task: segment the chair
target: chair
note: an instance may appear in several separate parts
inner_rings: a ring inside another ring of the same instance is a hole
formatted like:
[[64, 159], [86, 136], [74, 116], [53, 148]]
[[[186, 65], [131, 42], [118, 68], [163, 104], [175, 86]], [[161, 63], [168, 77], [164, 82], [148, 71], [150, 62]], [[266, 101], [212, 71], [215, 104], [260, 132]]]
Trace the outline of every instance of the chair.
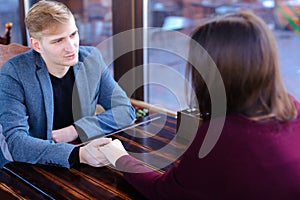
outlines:
[[26, 51], [30, 49], [30, 47], [21, 45], [16, 43], [12, 43], [7, 45], [0, 44], [0, 70], [2, 66], [8, 59], [9, 59], [18, 54]]
[[11, 34], [12, 24], [11, 22], [7, 22], [5, 26], [6, 28], [5, 34], [2, 38], [2, 36], [0, 36], [0, 44], [2, 44], [6, 45], [10, 44], [11, 40]]

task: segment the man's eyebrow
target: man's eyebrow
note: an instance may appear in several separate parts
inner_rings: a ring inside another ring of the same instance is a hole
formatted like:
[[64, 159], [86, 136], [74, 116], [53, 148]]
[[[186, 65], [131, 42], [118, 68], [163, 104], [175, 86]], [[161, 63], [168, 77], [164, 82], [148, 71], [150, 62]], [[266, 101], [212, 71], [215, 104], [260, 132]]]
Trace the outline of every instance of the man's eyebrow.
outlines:
[[[61, 38], [56, 38], [49, 41], [52, 42], [53, 42], [61, 40], [67, 37], [59, 37]], [[78, 32], [78, 29], [76, 30], [70, 34], [70, 36]]]
[[53, 42], [61, 40], [65, 38], [66, 37], [59, 37], [61, 38], [56, 38], [49, 41], [52, 42]]

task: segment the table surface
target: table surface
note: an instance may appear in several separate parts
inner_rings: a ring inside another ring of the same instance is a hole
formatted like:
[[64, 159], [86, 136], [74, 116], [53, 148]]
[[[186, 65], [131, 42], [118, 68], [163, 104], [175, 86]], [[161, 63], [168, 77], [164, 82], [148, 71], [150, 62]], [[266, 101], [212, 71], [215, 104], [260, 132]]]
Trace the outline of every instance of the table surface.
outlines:
[[[42, 165], [34, 165], [23, 163], [14, 162], [6, 164], [0, 172], [0, 198], [5, 197], [5, 199], [98, 199], [144, 199], [144, 197], [129, 184], [125, 180], [120, 172], [110, 167], [105, 167], [97, 168], [82, 164], [78, 169], [73, 168], [69, 169], [65, 168]], [[130, 154], [139, 155], [138, 158], [146, 163], [150, 163], [149, 167], [158, 168], [163, 164], [164, 168], [159, 168], [162, 172], [172, 165], [177, 158], [174, 154], [177, 150], [185, 148], [176, 140], [174, 140], [176, 131], [176, 118], [161, 113], [157, 113], [136, 122], [142, 124], [122, 132], [116, 133], [111, 137], [120, 139]], [[164, 146], [169, 146], [165, 152], [161, 150]]]

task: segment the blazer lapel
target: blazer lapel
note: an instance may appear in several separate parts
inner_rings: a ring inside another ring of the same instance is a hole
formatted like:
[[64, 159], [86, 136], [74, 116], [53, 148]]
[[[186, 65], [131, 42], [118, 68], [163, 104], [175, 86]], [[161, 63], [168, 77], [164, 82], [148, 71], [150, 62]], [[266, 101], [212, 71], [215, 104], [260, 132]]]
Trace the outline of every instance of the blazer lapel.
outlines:
[[52, 139], [52, 132], [53, 122], [54, 108], [53, 95], [53, 91], [51, 82], [49, 74], [47, 68], [45, 64], [42, 60], [41, 56], [38, 56], [37, 61], [37, 76], [39, 80], [41, 88], [43, 95], [44, 104], [45, 108], [47, 125], [47, 139], [50, 140]]
[[90, 91], [89, 87], [89, 83], [87, 79], [86, 71], [83, 63], [81, 62], [80, 62], [74, 66], [75, 80], [76, 87], [74, 87], [73, 98], [74, 100], [74, 92], [76, 95], [76, 91], [79, 98], [79, 103], [73, 103], [73, 110], [74, 120], [78, 119], [84, 116], [90, 115], [91, 111], [91, 105], [90, 107], [91, 99]]

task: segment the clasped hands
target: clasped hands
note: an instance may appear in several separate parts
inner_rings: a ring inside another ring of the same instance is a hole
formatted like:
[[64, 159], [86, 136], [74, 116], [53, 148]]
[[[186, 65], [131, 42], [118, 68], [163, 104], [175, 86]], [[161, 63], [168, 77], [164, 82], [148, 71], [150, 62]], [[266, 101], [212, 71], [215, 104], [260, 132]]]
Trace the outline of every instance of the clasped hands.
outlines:
[[[79, 151], [79, 155], [80, 163], [84, 163], [95, 167], [99, 167], [104, 166], [112, 163], [115, 167], [116, 160], [124, 155], [128, 155], [127, 151], [126, 151], [119, 139], [112, 140], [111, 138], [100, 138], [91, 141], [86, 146], [80, 147]], [[78, 136], [75, 128], [73, 125], [60, 129], [52, 131], [52, 139], [56, 142], [71, 142], [75, 140]]]
[[101, 138], [93, 140], [86, 145], [80, 148], [79, 152], [80, 162], [83, 163], [96, 167], [99, 167], [111, 164], [116, 167], [116, 161], [121, 157], [128, 154], [121, 142], [120, 140], [116, 139], [112, 141], [112, 139], [110, 138]]

